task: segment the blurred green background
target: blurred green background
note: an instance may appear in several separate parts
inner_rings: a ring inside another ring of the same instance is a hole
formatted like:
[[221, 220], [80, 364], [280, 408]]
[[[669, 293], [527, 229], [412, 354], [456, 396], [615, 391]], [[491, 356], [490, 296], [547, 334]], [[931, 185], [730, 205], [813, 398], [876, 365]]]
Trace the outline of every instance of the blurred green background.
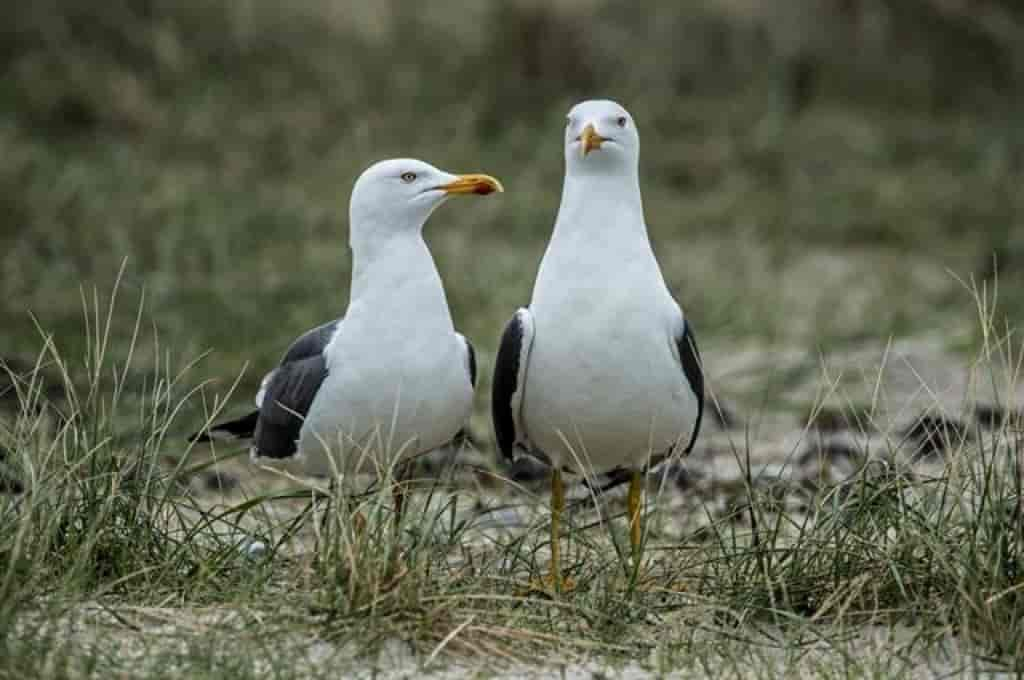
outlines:
[[[976, 310], [964, 283], [999, 281], [1001, 312], [1018, 321], [1024, 313], [1024, 234], [1022, 230], [1024, 5], [1008, 0], [718, 0], [637, 3], [584, 0], [443, 2], [294, 0], [112, 0], [4, 0], [0, 48], [0, 356], [33, 358], [41, 345], [35, 319], [69, 357], [83, 354], [81, 287], [109, 292], [123, 259], [127, 268], [114, 318], [114, 351], [126, 349], [143, 293], [145, 342], [160, 349], [135, 355], [141, 369], [163, 361], [179, 366], [209, 350], [188, 380], [215, 378], [220, 392], [251, 362], [240, 387], [245, 400], [295, 334], [345, 310], [348, 284], [347, 203], [352, 180], [372, 161], [397, 155], [419, 157], [451, 171], [488, 171], [504, 180], [507, 194], [449, 202], [426, 228], [458, 326], [477, 344], [486, 376], [502, 325], [517, 306], [525, 303], [557, 209], [562, 175], [561, 130], [567, 109], [580, 98], [613, 97], [633, 112], [642, 136], [642, 179], [649, 226], [668, 281], [696, 326], [715, 375], [714, 359], [747, 350], [825, 352], [896, 336], [938, 335], [956, 352], [973, 347]], [[487, 380], [478, 402], [480, 429], [485, 427]]]

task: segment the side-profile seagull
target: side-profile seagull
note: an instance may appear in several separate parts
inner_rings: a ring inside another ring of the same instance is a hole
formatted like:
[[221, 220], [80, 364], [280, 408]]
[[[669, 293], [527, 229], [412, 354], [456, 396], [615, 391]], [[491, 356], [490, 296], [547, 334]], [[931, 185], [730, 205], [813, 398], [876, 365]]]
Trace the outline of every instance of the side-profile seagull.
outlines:
[[493, 381], [492, 414], [498, 447], [509, 460], [523, 452], [546, 460], [552, 465], [551, 581], [557, 591], [565, 585], [559, 566], [558, 531], [564, 504], [562, 469], [581, 473], [592, 480], [601, 473], [630, 477], [628, 503], [633, 553], [638, 560], [641, 541], [640, 510], [643, 472], [672, 453], [689, 453], [697, 437], [703, 410], [703, 375], [693, 331], [666, 285], [649, 242], [639, 186], [639, 135], [630, 113], [613, 101], [581, 102], [569, 112], [565, 134], [565, 176], [561, 203], [552, 236], [539, 269], [529, 307], [518, 310], [501, 337]]
[[476, 377], [475, 355], [471, 343], [455, 330], [440, 277], [421, 232], [431, 213], [452, 195], [502, 192], [500, 181], [483, 174], [452, 175], [419, 160], [397, 159], [379, 162], [363, 172], [354, 185], [350, 202], [350, 243], [352, 254], [352, 275], [349, 304], [343, 317], [308, 331], [291, 344], [278, 366], [265, 376], [256, 399], [257, 410], [237, 420], [216, 425], [193, 438], [201, 441], [223, 437], [252, 439], [251, 458], [266, 462], [298, 461], [306, 472], [319, 475], [358, 471], [377, 472], [411, 456], [437, 448], [453, 439], [470, 417]]

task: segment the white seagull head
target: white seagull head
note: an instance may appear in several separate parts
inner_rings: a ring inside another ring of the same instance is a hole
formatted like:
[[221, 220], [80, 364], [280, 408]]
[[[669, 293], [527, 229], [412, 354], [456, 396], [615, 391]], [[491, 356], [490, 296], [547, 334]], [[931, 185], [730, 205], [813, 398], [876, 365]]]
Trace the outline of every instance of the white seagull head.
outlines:
[[350, 199], [350, 229], [395, 230], [420, 230], [435, 209], [453, 195], [476, 194], [484, 195], [504, 191], [501, 183], [491, 176], [482, 174], [451, 174], [417, 159], [392, 159], [377, 162], [362, 173], [356, 181]]
[[625, 108], [612, 100], [588, 100], [575, 105], [568, 114], [565, 135], [565, 155], [567, 172], [574, 174], [599, 174], [620, 173], [625, 169], [636, 171], [639, 160], [639, 136], [633, 118]]

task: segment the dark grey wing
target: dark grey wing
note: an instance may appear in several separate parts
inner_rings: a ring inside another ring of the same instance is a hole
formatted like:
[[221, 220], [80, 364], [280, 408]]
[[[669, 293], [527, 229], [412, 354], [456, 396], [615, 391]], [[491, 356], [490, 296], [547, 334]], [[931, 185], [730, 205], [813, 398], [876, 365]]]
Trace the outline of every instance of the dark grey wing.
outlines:
[[498, 448], [506, 459], [513, 460], [515, 445], [526, 439], [519, 422], [522, 394], [525, 384], [529, 353], [533, 339], [533, 329], [532, 316], [528, 309], [521, 308], [507, 325], [501, 338], [497, 356], [492, 384], [492, 419]]
[[343, 319], [339, 318], [312, 329], [300, 336], [289, 346], [280, 363], [282, 365], [302, 359], [322, 354]]
[[[212, 425], [208, 430], [195, 433], [189, 437], [189, 441], [204, 442], [216, 439], [255, 439], [257, 452], [261, 449], [258, 441], [262, 433], [266, 438], [267, 450], [274, 451], [279, 449], [271, 434], [266, 434], [268, 426], [272, 430], [277, 426], [269, 424], [261, 428], [260, 424], [266, 419], [270, 406], [265, 397], [272, 388], [282, 392], [294, 391], [296, 387], [284, 388], [280, 386], [294, 379], [297, 371], [302, 371], [303, 367], [282, 370], [287, 366], [310, 359], [323, 360], [323, 353], [343, 318], [339, 318], [312, 329], [299, 336], [287, 349], [278, 366], [264, 376], [255, 400], [257, 410], [235, 420]], [[316, 380], [308, 403], [300, 410], [304, 416], [323, 377]], [[258, 453], [272, 457], [286, 457], [295, 452], [294, 440], [291, 445], [292, 452], [282, 455]], [[276, 418], [282, 422], [288, 419], [277, 413]]]
[[287, 349], [278, 366], [264, 376], [255, 399], [257, 409], [262, 408], [265, 394], [280, 367], [292, 362], [322, 355], [338, 327], [344, 321], [342, 317], [312, 329], [299, 336]]
[[690, 322], [684, 319], [684, 329], [681, 337], [677, 339], [677, 346], [683, 371], [691, 388], [695, 395], [697, 402], [697, 414], [694, 424], [692, 436], [684, 453], [691, 452], [696, 442], [700, 429], [704, 408], [705, 391], [703, 371], [699, 352]]
[[327, 373], [326, 360], [323, 353], [282, 364], [275, 370], [265, 388], [253, 439], [253, 454], [257, 457], [282, 459], [294, 456], [297, 450], [297, 443], [303, 422], [316, 395]]
[[471, 342], [464, 335], [457, 333], [457, 335], [461, 340], [464, 343], [467, 354], [467, 370], [471, 384], [475, 389], [477, 380], [477, 366], [475, 350]]

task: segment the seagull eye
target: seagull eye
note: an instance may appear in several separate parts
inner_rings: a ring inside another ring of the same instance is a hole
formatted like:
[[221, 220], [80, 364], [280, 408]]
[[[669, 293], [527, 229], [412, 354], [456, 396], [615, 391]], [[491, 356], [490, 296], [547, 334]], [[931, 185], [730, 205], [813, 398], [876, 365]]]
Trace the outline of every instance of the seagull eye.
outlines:
[[566, 126], [567, 128], [572, 126], [573, 122], [573, 120], [571, 117], [567, 117], [566, 122]]
[[416, 173], [412, 172], [406, 172], [401, 175], [401, 180], [405, 183], [410, 183], [414, 182], [417, 178]]
[[621, 128], [625, 128], [627, 124], [628, 120], [626, 116], [621, 116], [617, 118], [617, 125]]

